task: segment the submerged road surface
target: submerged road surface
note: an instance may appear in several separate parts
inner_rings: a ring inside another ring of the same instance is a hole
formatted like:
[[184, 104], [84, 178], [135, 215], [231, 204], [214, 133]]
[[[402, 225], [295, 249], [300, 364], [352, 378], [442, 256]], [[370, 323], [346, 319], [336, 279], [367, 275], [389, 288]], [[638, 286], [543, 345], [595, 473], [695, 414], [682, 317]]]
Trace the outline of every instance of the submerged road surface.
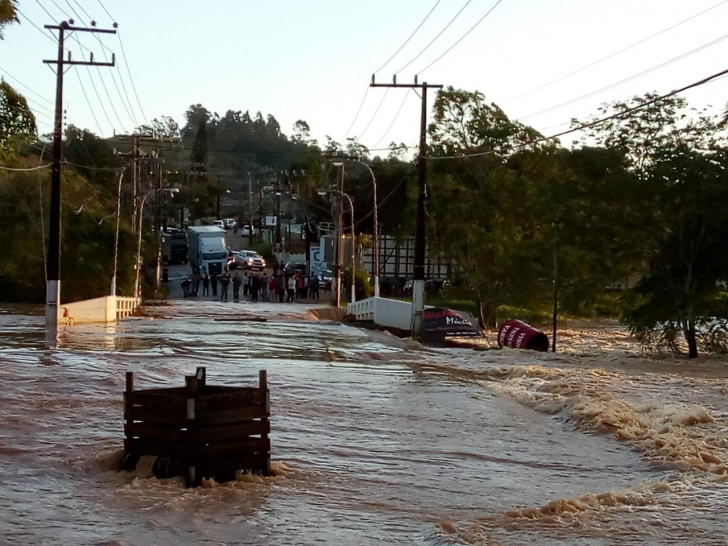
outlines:
[[[159, 317], [127, 320], [111, 328], [74, 326], [64, 330], [59, 350], [44, 350], [42, 311], [26, 308], [0, 309], [0, 542], [10, 544], [108, 545], [193, 544], [320, 544], [343, 545], [402, 544], [724, 544], [725, 523], [712, 515], [726, 508], [725, 484], [700, 476], [720, 474], [680, 464], [677, 456], [660, 464], [603, 429], [593, 435], [567, 403], [574, 395], [598, 397], [620, 389], [626, 401], [681, 390], [658, 374], [639, 381], [614, 373], [592, 376], [566, 363], [513, 352], [493, 358], [469, 351], [431, 351], [405, 348], [407, 344], [343, 325], [299, 320], [300, 306], [183, 300], [170, 307], [151, 308]], [[246, 476], [239, 481], [186, 491], [180, 479], [158, 480], [115, 470], [123, 443], [122, 397], [125, 371], [135, 370], [137, 387], [180, 386], [196, 366], [206, 366], [209, 384], [255, 385], [258, 369], [267, 369], [271, 396], [273, 478]], [[268, 322], [223, 322], [243, 313], [269, 317]], [[722, 394], [705, 386], [705, 404], [720, 404]], [[698, 426], [721, 426], [720, 416], [698, 421]]]

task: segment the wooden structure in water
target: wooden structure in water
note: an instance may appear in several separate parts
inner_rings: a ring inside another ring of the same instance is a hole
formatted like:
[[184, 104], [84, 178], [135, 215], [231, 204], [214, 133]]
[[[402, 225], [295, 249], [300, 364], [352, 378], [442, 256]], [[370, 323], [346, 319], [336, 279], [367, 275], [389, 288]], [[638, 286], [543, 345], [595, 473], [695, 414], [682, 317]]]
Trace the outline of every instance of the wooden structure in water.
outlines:
[[194, 376], [185, 376], [185, 387], [134, 390], [134, 372], [127, 372], [124, 399], [125, 438], [124, 445], [126, 466], [135, 465], [141, 456], [156, 456], [155, 474], [162, 477], [184, 474], [188, 487], [199, 485], [202, 477], [225, 481], [233, 479], [238, 470], [270, 475], [270, 406], [266, 370], [259, 371], [259, 387], [231, 387], [206, 385], [206, 368], [200, 366]]

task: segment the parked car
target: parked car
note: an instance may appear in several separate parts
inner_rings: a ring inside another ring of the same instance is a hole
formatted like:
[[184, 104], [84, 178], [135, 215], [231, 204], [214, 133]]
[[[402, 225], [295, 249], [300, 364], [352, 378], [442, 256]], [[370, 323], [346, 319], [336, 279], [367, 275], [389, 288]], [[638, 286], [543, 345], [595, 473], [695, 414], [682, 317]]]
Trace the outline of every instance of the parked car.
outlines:
[[[254, 236], [255, 234], [255, 229], [253, 228], [248, 224], [244, 224], [241, 229], [241, 235], [244, 237], [248, 237], [252, 235]], [[252, 229], [252, 233], [251, 235], [251, 231]]]
[[234, 229], [236, 225], [236, 221], [231, 218], [227, 218], [222, 220], [225, 229]]
[[213, 225], [222, 229], [225, 229], [225, 226], [223, 220], [215, 220], [213, 223]]
[[287, 274], [292, 274], [296, 273], [301, 274], [306, 274], [306, 263], [301, 263], [289, 262], [284, 265], [284, 272]]
[[333, 278], [333, 272], [329, 270], [325, 270], [318, 273], [319, 284], [320, 288], [326, 291], [330, 291], [331, 289]]
[[228, 263], [228, 267], [231, 269], [245, 269], [255, 271], [263, 271], [265, 267], [265, 261], [261, 255], [254, 251], [250, 250], [242, 250], [238, 251], [233, 251], [229, 254]]

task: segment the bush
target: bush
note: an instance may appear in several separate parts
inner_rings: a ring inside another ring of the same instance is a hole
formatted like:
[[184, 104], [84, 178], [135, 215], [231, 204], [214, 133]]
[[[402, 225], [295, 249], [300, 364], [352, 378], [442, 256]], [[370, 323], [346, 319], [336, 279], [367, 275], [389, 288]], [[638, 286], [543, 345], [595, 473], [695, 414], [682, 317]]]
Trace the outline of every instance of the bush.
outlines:
[[[372, 297], [373, 293], [373, 287], [370, 281], [369, 272], [362, 268], [357, 267], [355, 273], [355, 287], [356, 299], [360, 300]], [[344, 272], [344, 288], [349, 289], [351, 285], [351, 267]]]

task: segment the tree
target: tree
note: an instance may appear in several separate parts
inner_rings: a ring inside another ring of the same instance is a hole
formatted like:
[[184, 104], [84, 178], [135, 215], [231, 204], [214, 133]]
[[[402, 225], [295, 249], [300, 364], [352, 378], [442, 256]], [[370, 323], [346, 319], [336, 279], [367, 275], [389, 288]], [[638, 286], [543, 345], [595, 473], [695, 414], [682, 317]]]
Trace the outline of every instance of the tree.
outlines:
[[486, 327], [494, 325], [497, 308], [505, 303], [525, 302], [533, 295], [536, 287], [534, 279], [543, 278], [542, 266], [532, 248], [537, 240], [538, 229], [532, 213], [535, 187], [533, 181], [508, 163], [518, 149], [540, 136], [536, 131], [517, 122], [511, 121], [498, 106], [486, 103], [483, 93], [449, 89], [439, 92], [434, 104], [433, 121], [429, 128], [431, 156], [444, 156], [478, 153], [476, 157], [429, 162], [428, 183], [430, 187], [427, 211], [431, 219], [429, 241], [437, 242], [452, 265], [456, 279], [477, 304], [480, 325]]
[[723, 284], [728, 277], [728, 262], [726, 255], [728, 240], [728, 165], [725, 135], [720, 132], [716, 120], [702, 111], [688, 110], [685, 99], [674, 97], [650, 104], [655, 95], [649, 94], [644, 97], [637, 97], [630, 103], [614, 103], [615, 110], [642, 103], [648, 105], [597, 127], [591, 135], [598, 143], [623, 151], [642, 191], [641, 222], [634, 227], [640, 237], [644, 268], [642, 280], [628, 293], [624, 303], [623, 319], [633, 333], [645, 337], [656, 331], [675, 328], [684, 336], [690, 358], [698, 355], [697, 326], [720, 310], [717, 300]]
[[0, 39], [4, 39], [3, 31], [6, 26], [11, 23], [18, 22], [16, 10], [16, 0], [0, 0]]
[[0, 155], [6, 155], [23, 141], [36, 136], [37, 131], [35, 118], [28, 105], [26, 99], [5, 81], [0, 81]]

